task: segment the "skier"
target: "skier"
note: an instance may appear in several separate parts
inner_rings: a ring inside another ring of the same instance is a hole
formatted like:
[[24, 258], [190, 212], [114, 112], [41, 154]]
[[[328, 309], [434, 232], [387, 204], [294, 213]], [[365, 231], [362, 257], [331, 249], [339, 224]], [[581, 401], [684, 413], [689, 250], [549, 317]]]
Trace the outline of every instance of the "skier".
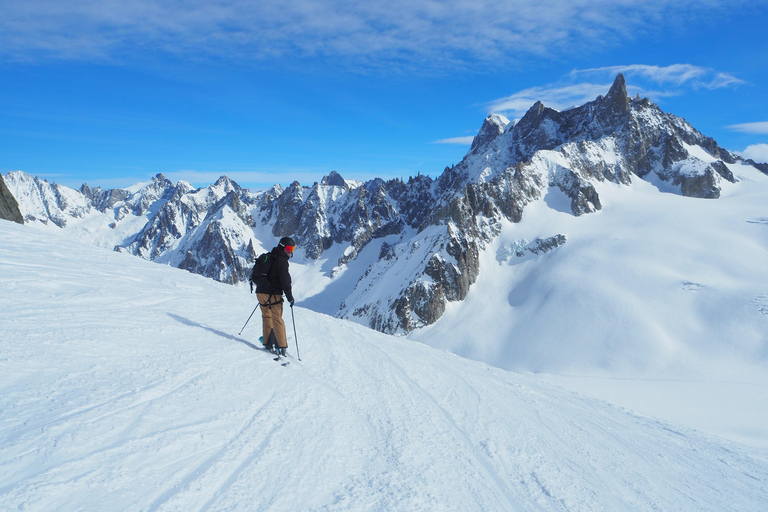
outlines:
[[285, 324], [282, 318], [284, 294], [292, 308], [295, 302], [292, 292], [291, 277], [289, 271], [289, 260], [293, 255], [295, 248], [295, 243], [293, 239], [288, 237], [282, 237], [277, 246], [272, 249], [271, 254], [273, 261], [267, 275], [267, 283], [257, 283], [256, 291], [262, 315], [263, 325], [263, 338], [265, 347], [281, 356], [286, 356], [287, 340]]

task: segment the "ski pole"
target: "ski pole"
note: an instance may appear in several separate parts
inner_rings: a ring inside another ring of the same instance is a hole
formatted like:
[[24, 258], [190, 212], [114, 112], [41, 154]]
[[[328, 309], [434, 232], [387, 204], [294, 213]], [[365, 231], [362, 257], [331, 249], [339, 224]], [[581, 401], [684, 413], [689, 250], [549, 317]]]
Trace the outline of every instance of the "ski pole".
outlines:
[[238, 334], [239, 335], [241, 335], [242, 331], [243, 331], [258, 307], [259, 307], [258, 303], [257, 306], [256, 306], [241, 330]]
[[294, 331], [294, 337], [296, 344], [298, 361], [301, 361], [299, 350], [298, 342], [296, 332], [295, 319], [293, 309], [293, 305], [291, 305], [291, 310], [292, 320]]

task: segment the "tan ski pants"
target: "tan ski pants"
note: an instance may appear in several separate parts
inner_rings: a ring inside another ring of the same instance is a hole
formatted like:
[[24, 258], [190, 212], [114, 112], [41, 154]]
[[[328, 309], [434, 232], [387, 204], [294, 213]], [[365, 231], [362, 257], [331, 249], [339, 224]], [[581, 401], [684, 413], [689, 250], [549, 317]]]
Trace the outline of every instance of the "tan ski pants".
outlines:
[[265, 346], [269, 346], [270, 334], [273, 335], [278, 347], [283, 348], [287, 348], [287, 341], [285, 324], [282, 317], [283, 307], [282, 296], [258, 293], [257, 298], [259, 302], [262, 315], [263, 331], [263, 337]]

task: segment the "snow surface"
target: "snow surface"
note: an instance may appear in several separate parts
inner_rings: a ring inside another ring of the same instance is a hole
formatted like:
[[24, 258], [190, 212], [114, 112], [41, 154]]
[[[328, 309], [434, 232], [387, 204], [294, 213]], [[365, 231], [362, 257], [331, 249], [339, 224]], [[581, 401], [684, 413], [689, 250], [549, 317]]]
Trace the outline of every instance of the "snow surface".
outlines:
[[[661, 193], [651, 184], [637, 179], [629, 187], [605, 182], [595, 184], [604, 206], [600, 212], [578, 217], [563, 212], [557, 201], [542, 200], [528, 206], [520, 224], [506, 223], [491, 247], [482, 253], [479, 278], [463, 303], [450, 304], [446, 314], [434, 324], [411, 334], [411, 338], [505, 368], [544, 371], [590, 366], [615, 369], [660, 368], [693, 358], [724, 358], [768, 362], [768, 317], [759, 305], [768, 292], [768, 226], [759, 220], [767, 215], [768, 178], [754, 170], [754, 179], [724, 189], [721, 199], [706, 200]], [[533, 261], [498, 262], [497, 252], [521, 239], [547, 238], [557, 234], [567, 235], [567, 244]], [[494, 326], [484, 343], [476, 343], [479, 327]], [[471, 350], [461, 350], [459, 346], [467, 344]]]
[[189, 511], [240, 510], [244, 511], [599, 510], [714, 510], [765, 510], [768, 505], [768, 452], [636, 413], [541, 382], [539, 376], [517, 374], [303, 309], [294, 308], [302, 360], [298, 362], [295, 339], [289, 339], [290, 366], [282, 367], [254, 345], [259, 334], [259, 318], [252, 319], [241, 336], [237, 335], [256, 302], [245, 290], [134, 257], [82, 244], [7, 221], [0, 226], [0, 510]]
[[[604, 208], [598, 212], [574, 218], [565, 195], [552, 187], [543, 199], [526, 207], [521, 223], [505, 223], [500, 236], [481, 254], [480, 275], [463, 303], [449, 303], [445, 314], [434, 324], [411, 333], [408, 338], [509, 370], [538, 373], [539, 378], [626, 408], [762, 448], [768, 447], [768, 219], [768, 177], [748, 165], [731, 165], [739, 183], [724, 183], [720, 199], [706, 200], [660, 192], [654, 184], [637, 178], [628, 186], [595, 182]], [[518, 246], [559, 234], [567, 236], [566, 244], [541, 256], [508, 257]]]

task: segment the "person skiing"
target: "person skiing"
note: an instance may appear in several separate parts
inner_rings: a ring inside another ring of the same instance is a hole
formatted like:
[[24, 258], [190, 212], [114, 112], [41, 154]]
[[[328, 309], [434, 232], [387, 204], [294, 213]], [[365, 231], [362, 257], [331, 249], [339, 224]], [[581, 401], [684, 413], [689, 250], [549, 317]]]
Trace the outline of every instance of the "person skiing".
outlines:
[[289, 270], [289, 260], [293, 255], [296, 245], [293, 239], [289, 237], [282, 237], [277, 246], [273, 248], [270, 254], [273, 259], [265, 281], [257, 283], [256, 292], [262, 315], [263, 331], [263, 338], [265, 347], [281, 356], [286, 356], [287, 340], [285, 324], [282, 318], [284, 295], [292, 308], [295, 302], [292, 292], [292, 282]]

